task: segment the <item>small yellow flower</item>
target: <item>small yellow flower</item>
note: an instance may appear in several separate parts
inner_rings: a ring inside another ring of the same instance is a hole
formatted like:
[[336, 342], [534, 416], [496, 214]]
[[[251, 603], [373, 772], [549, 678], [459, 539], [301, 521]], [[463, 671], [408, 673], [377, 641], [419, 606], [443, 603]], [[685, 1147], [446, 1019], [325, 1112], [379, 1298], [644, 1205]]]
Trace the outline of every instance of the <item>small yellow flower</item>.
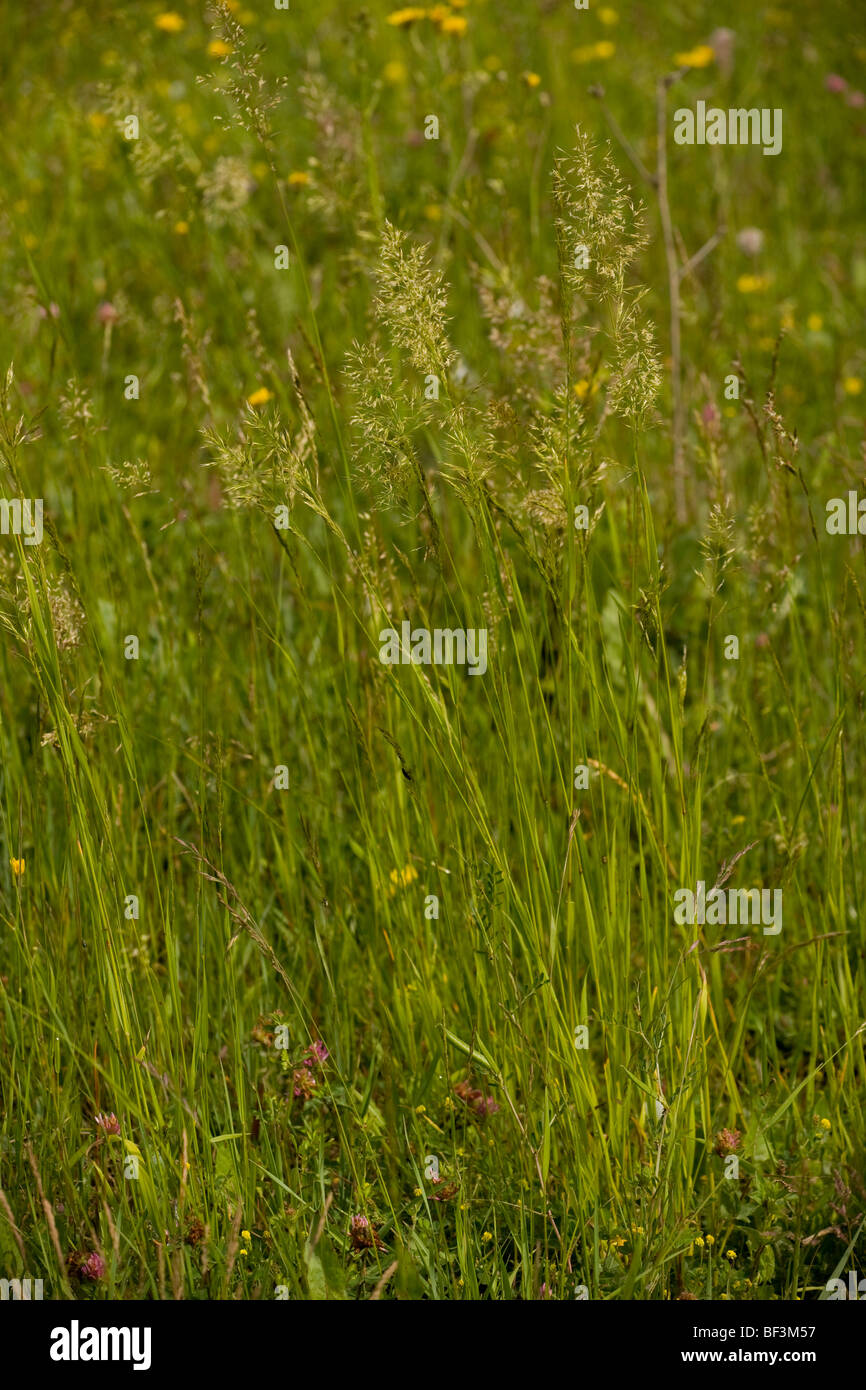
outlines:
[[744, 294], [748, 294], [760, 292], [766, 289], [769, 283], [768, 277], [759, 275], [745, 274], [739, 276], [736, 283], [738, 291]]
[[251, 406], [256, 407], [264, 404], [272, 398], [272, 394], [269, 389], [265, 387], [261, 387], [247, 397], [247, 403]]
[[607, 59], [613, 57], [615, 53], [615, 44], [607, 39], [596, 43], [594, 47], [594, 52], [595, 56], [601, 59]]
[[825, 1129], [825, 1131], [830, 1131], [832, 1127], [830, 1120], [825, 1117], [820, 1120], [821, 1127]]
[[440, 206], [436, 204], [427, 204], [424, 209], [424, 214], [428, 221], [438, 222], [442, 220], [442, 210]]
[[497, 72], [502, 66], [499, 56], [494, 54], [495, 55], [490, 55], [483, 60], [483, 66], [486, 71], [491, 72]]
[[821, 314], [813, 313], [808, 316], [807, 325], [809, 332], [818, 333], [823, 329], [823, 319]]
[[387, 16], [387, 23], [395, 27], [405, 27], [426, 17], [426, 13], [425, 9], [417, 7], [409, 7], [403, 9], [397, 10], [391, 13]]
[[599, 19], [605, 26], [610, 27], [617, 23], [619, 17], [617, 11], [609, 7], [604, 7], [599, 10]]
[[463, 16], [452, 15], [443, 19], [440, 25], [440, 32], [444, 34], [451, 34], [457, 36], [464, 34], [468, 26], [468, 21]]
[[707, 1246], [713, 1246], [715, 1243], [715, 1239], [712, 1234], [708, 1234], [705, 1239]]
[[22, 240], [26, 249], [32, 250], [39, 244], [38, 239], [33, 233], [28, 232], [23, 234]]
[[859, 395], [863, 388], [863, 383], [861, 379], [853, 376], [849, 376], [844, 379], [843, 384], [843, 388], [846, 394], [851, 395]]
[[208, 55], [212, 57], [223, 57], [228, 55], [233, 51], [232, 45], [225, 41], [220, 39], [214, 39], [208, 44], [207, 51]]
[[386, 81], [392, 85], [399, 85], [405, 83], [408, 75], [406, 67], [402, 62], [395, 60], [387, 63], [383, 70], [383, 75]]
[[522, 73], [522, 79], [529, 88], [536, 88], [540, 85], [541, 81], [540, 75], [534, 72], [529, 71]]
[[415, 1112], [418, 1116], [426, 1113], [426, 1105], [420, 1104], [415, 1108]]
[[737, 1253], [733, 1250], [728, 1250], [725, 1254], [725, 1258], [732, 1262], [736, 1261]]
[[418, 878], [418, 872], [411, 863], [401, 870], [393, 869], [389, 875], [392, 886], [388, 895], [393, 896], [398, 886], [406, 887]]
[[25, 868], [25, 859], [18, 859], [14, 858], [9, 859], [13, 874], [17, 877], [23, 875]]
[[414, 1190], [414, 1197], [421, 1197], [423, 1194], [421, 1188], [416, 1187]]
[[242, 1239], [246, 1241], [251, 1241], [252, 1238], [249, 1230], [242, 1230], [240, 1234]]
[[686, 66], [694, 68], [703, 68], [714, 62], [715, 54], [713, 48], [708, 45], [700, 45], [690, 50], [676, 54], [673, 61], [679, 66]]
[[435, 24], [440, 24], [451, 15], [451, 10], [449, 6], [440, 4], [435, 6], [427, 11], [427, 17]]
[[179, 220], [174, 225], [173, 230], [175, 234], [182, 236], [187, 235], [189, 231], [189, 223], [184, 220]]
[[298, 170], [290, 173], [287, 179], [288, 186], [293, 187], [299, 187], [307, 185], [310, 179], [309, 172]]
[[175, 12], [164, 12], [156, 16], [154, 21], [157, 28], [164, 32], [171, 33], [179, 33], [185, 26], [185, 22], [181, 15]]
[[239, 1252], [240, 1256], [248, 1256], [249, 1252], [246, 1248], [241, 1248]]
[[92, 129], [96, 130], [100, 130], [104, 128], [108, 122], [108, 118], [105, 113], [98, 111], [89, 112], [87, 119]]
[[588, 396], [596, 395], [598, 389], [598, 382], [594, 380], [591, 384], [587, 379], [582, 379], [574, 383], [573, 390], [578, 399], [582, 401]]
[[481, 1242], [486, 1243], [492, 1241], [493, 1237], [489, 1231], [484, 1231], [481, 1236]]
[[695, 1240], [694, 1244], [700, 1249], [704, 1248], [705, 1242], [703, 1236], [698, 1236]]

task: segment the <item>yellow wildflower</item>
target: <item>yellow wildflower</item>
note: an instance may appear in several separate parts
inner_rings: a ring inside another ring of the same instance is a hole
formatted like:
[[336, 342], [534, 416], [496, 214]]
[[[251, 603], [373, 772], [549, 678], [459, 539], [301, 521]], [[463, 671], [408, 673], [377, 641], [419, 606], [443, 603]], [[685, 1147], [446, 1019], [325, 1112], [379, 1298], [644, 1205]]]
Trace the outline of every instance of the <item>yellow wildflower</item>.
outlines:
[[440, 32], [444, 34], [450, 34], [458, 36], [464, 34], [468, 26], [468, 21], [463, 16], [451, 15], [441, 21], [440, 28]]
[[290, 173], [287, 179], [287, 183], [289, 187], [300, 187], [308, 184], [310, 177], [308, 172], [298, 170]]
[[449, 6], [439, 4], [427, 11], [427, 17], [435, 24], [440, 24], [451, 15], [451, 10]]
[[408, 74], [405, 66], [402, 62], [394, 60], [387, 63], [383, 70], [383, 75], [386, 81], [393, 85], [398, 85], [404, 83], [407, 79]]
[[597, 58], [603, 59], [612, 57], [615, 52], [615, 45], [609, 41], [601, 41], [595, 44], [581, 46], [572, 50], [571, 56], [573, 61], [582, 64], [590, 62]]
[[846, 394], [851, 395], [856, 395], [860, 394], [863, 388], [863, 383], [861, 379], [853, 376], [849, 376], [844, 379], [843, 384], [843, 388]]
[[223, 57], [228, 55], [233, 51], [232, 45], [225, 41], [220, 39], [214, 39], [208, 44], [207, 51], [208, 55], [212, 57]]
[[830, 1120], [825, 1117], [820, 1120], [821, 1127], [828, 1131], [832, 1128]]
[[705, 1239], [707, 1246], [713, 1246], [715, 1243], [715, 1239], [712, 1234], [708, 1234]]
[[766, 276], [747, 274], [743, 274], [736, 281], [738, 291], [744, 294], [748, 294], [760, 292], [766, 289], [769, 283], [769, 278]]
[[484, 1231], [481, 1236], [481, 1242], [486, 1243], [492, 1241], [493, 1237], [489, 1231]]
[[442, 220], [442, 210], [440, 206], [436, 204], [427, 204], [424, 209], [424, 215], [428, 220], [437, 222]]
[[387, 16], [387, 23], [395, 27], [405, 27], [426, 17], [426, 13], [425, 9], [416, 7], [410, 7], [399, 10], [396, 10]]
[[17, 877], [23, 875], [25, 868], [25, 859], [18, 859], [14, 858], [9, 859], [13, 874]]
[[705, 1242], [703, 1236], [698, 1236], [695, 1240], [694, 1244], [700, 1249], [704, 1248]]
[[164, 12], [156, 16], [154, 21], [157, 28], [164, 32], [171, 33], [179, 33], [185, 26], [185, 21], [177, 12]]
[[676, 54], [673, 61], [679, 66], [686, 66], [694, 68], [704, 68], [714, 61], [715, 53], [712, 47], [708, 45], [700, 45], [690, 50]]
[[418, 874], [413, 865], [409, 864], [404, 869], [400, 870], [395, 869], [391, 871], [389, 876], [391, 885], [389, 889], [389, 897], [393, 897], [399, 887], [406, 887], [412, 882], [418, 878]]
[[189, 223], [184, 220], [179, 220], [174, 225], [173, 230], [176, 235], [187, 235], [189, 231]]
[[736, 1261], [737, 1255], [734, 1250], [727, 1250], [725, 1256], [725, 1258], [732, 1262]]
[[240, 1234], [242, 1239], [246, 1241], [251, 1241], [251, 1234], [249, 1230], [242, 1230]]
[[618, 15], [617, 11], [609, 7], [604, 7], [599, 10], [599, 18], [603, 25], [610, 27], [614, 25], [618, 22]]
[[426, 1105], [420, 1104], [415, 1108], [415, 1113], [419, 1115], [426, 1113]]
[[589, 395], [591, 396], [596, 394], [598, 390], [598, 381], [594, 380], [591, 384], [587, 379], [582, 379], [574, 383], [573, 390], [578, 399], [582, 401]]
[[269, 389], [265, 387], [261, 387], [247, 397], [247, 403], [251, 406], [256, 407], [264, 404], [272, 398], [272, 394]]
[[529, 71], [522, 73], [522, 79], [529, 88], [536, 88], [540, 85], [541, 81], [540, 75], [534, 72]]
[[823, 321], [822, 316], [816, 313], [813, 313], [808, 316], [807, 322], [807, 326], [810, 332], [817, 333], [821, 331], [823, 327]]

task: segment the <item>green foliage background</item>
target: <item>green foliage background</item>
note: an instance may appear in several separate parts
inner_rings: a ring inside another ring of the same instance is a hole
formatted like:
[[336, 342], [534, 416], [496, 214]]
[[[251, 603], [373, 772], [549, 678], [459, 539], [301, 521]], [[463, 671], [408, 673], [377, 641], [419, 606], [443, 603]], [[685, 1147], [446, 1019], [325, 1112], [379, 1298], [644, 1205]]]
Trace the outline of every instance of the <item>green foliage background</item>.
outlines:
[[[0, 537], [4, 628], [0, 650], [0, 1274], [44, 1277], [49, 1296], [239, 1298], [572, 1298], [817, 1298], [837, 1271], [862, 1267], [864, 1175], [864, 542], [825, 532], [826, 501], [863, 487], [865, 245], [863, 231], [866, 33], [853, 5], [669, 4], [471, 3], [397, 24], [385, 6], [248, 4], [210, 19], [200, 6], [16, 3], [4, 10], [3, 326], [3, 496], [45, 498], [43, 545]], [[700, 880], [783, 889], [783, 932], [674, 925], [673, 893]], [[673, 108], [697, 103], [783, 109], [783, 151], [673, 145]], [[489, 629], [489, 671], [380, 664], [378, 631], [402, 623]], [[665, 106], [671, 234], [667, 254], [656, 179], [658, 79], [676, 72]], [[646, 202], [645, 233], [617, 284], [595, 274], [631, 234], [624, 190]], [[684, 495], [676, 509], [671, 382], [682, 379]], [[671, 348], [670, 256], [680, 268], [681, 354]], [[593, 236], [599, 251], [584, 281], [572, 271], [574, 245]], [[105, 1273], [82, 1282], [79, 1260], [96, 1251]], [[442, 378], [439, 400], [424, 401], [425, 365]], [[591, 212], [587, 169], [599, 170], [601, 199]], [[728, 1144], [737, 1143], [739, 1178], [724, 1177]], [[590, 531], [572, 527], [575, 505], [588, 507]]]

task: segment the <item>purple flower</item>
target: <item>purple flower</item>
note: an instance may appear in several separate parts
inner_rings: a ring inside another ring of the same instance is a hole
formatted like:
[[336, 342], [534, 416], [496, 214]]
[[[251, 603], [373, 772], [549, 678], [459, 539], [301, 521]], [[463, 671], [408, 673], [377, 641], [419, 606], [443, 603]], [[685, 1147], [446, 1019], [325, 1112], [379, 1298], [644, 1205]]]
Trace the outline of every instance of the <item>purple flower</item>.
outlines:
[[89, 1279], [94, 1284], [100, 1279], [106, 1278], [106, 1261], [94, 1250], [78, 1267], [78, 1279]]
[[316, 1040], [308, 1050], [311, 1055], [311, 1061], [314, 1061], [323, 1066], [329, 1055], [329, 1050], [322, 1040]]
[[120, 1135], [121, 1131], [120, 1125], [115, 1113], [95, 1114], [95, 1122], [97, 1126], [103, 1130], [106, 1135]]
[[846, 102], [849, 107], [856, 108], [863, 108], [866, 104], [866, 96], [862, 91], [854, 90], [849, 92], [846, 98]]
[[848, 85], [846, 80], [839, 75], [830, 73], [825, 79], [825, 87], [827, 91], [835, 94], [839, 94], [846, 91]]

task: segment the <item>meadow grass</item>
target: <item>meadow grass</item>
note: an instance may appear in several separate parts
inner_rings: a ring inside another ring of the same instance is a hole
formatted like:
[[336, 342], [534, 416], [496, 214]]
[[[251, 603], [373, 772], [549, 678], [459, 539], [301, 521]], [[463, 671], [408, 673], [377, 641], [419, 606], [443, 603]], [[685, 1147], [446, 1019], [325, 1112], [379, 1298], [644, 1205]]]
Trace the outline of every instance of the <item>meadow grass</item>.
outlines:
[[[734, 55], [706, 49], [718, 8], [506, 6], [478, 0], [399, 23], [386, 6], [297, 8], [15, 7], [3, 61], [10, 100], [2, 207], [3, 308], [2, 495], [45, 499], [43, 544], [0, 536], [3, 636], [0, 645], [0, 1275], [44, 1278], [48, 1297], [535, 1299], [816, 1298], [839, 1270], [862, 1267], [864, 1194], [863, 635], [866, 595], [862, 538], [827, 534], [825, 502], [863, 485], [864, 113], [855, 99], [866, 47], [851, 7], [728, 8]], [[784, 109], [784, 152], [673, 146], [672, 109], [698, 100]], [[673, 894], [698, 883], [783, 890], [783, 930], [676, 923]], [[381, 630], [486, 628], [488, 670], [380, 662]], [[666, 100], [658, 142], [659, 79], [677, 71]]]

